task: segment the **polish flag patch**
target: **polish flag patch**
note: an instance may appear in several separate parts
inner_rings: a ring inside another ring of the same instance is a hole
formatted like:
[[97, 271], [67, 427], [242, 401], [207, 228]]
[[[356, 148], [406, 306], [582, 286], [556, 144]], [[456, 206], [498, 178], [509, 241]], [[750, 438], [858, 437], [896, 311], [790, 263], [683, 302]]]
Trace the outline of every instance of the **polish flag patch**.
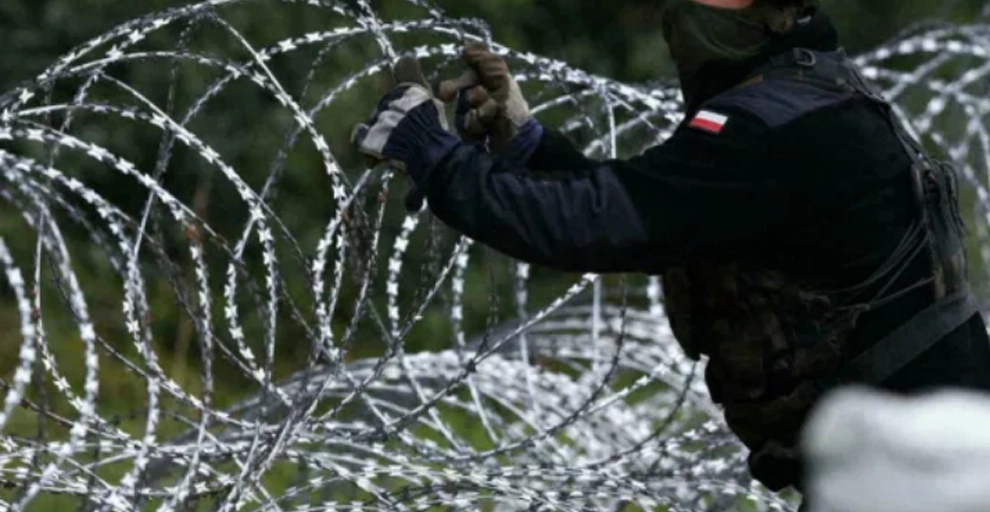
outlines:
[[720, 133], [728, 120], [728, 117], [708, 110], [701, 110], [689, 124], [689, 126], [705, 131], [716, 134]]

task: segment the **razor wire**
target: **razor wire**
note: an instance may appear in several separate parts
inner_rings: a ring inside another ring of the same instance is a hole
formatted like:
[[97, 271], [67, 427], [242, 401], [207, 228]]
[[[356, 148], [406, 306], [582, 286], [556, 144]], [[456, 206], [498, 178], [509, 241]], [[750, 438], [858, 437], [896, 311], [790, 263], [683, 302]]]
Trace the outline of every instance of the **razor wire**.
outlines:
[[[402, 207], [403, 176], [357, 163], [346, 141], [329, 139], [328, 127], [364, 121], [351, 105], [401, 53], [414, 53], [435, 76], [455, 73], [461, 45], [482, 40], [508, 59], [537, 116], [578, 141], [586, 155], [603, 158], [635, 154], [666, 139], [681, 120], [680, 95], [672, 85], [629, 85], [498, 43], [482, 20], [455, 18], [425, 0], [400, 0], [409, 13], [384, 18], [364, 0], [213, 0], [132, 20], [73, 49], [35, 78], [0, 97], [0, 204], [20, 217], [18, 229], [0, 235], [4, 298], [15, 310], [19, 352], [2, 381], [4, 397], [0, 420], [0, 510], [153, 510], [291, 511], [372, 510], [793, 510], [794, 503], [753, 483], [745, 470], [745, 451], [727, 431], [700, 378], [701, 366], [685, 358], [671, 336], [657, 277], [561, 276], [499, 256], [432, 222], [426, 208], [410, 213]], [[977, 290], [990, 279], [990, 133], [990, 25], [920, 26], [855, 59], [867, 76], [877, 82], [918, 135], [958, 164], [973, 227]], [[291, 6], [331, 27], [254, 43], [239, 24]], [[282, 144], [251, 150], [268, 151], [263, 175], [242, 176], [243, 156], [222, 150], [228, 140], [251, 140], [265, 130], [277, 131]], [[210, 109], [235, 107], [247, 95], [263, 96], [276, 113], [241, 126], [212, 125]], [[183, 319], [194, 367], [177, 367], [165, 359], [166, 313]], [[323, 215], [290, 220], [278, 211], [293, 193], [319, 194], [328, 206]], [[209, 219], [189, 180], [209, 175], [231, 198]], [[404, 342], [440, 315], [444, 350], [410, 352]], [[280, 191], [288, 172], [320, 176], [318, 190]], [[134, 399], [126, 415], [100, 397], [111, 386], [127, 386]], [[96, 312], [96, 297], [115, 296], [119, 315]], [[93, 281], [85, 272], [94, 266], [108, 267], [117, 279]], [[193, 97], [183, 97], [187, 68], [200, 72]], [[285, 368], [286, 346], [306, 351], [301, 363]], [[470, 290], [488, 291], [488, 312], [468, 300]], [[552, 297], [536, 290], [551, 277], [564, 288]], [[298, 226], [316, 224], [320, 235], [301, 237]], [[234, 401], [216, 393], [220, 386], [241, 391]], [[425, 246], [426, 262], [412, 258], [417, 246]], [[135, 146], [139, 134], [156, 142]]]

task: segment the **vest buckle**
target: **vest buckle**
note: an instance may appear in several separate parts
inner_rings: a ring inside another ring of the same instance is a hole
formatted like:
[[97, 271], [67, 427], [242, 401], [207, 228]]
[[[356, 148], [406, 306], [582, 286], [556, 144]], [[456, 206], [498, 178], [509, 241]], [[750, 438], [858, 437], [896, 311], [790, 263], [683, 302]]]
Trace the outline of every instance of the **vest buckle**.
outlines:
[[817, 58], [814, 52], [805, 48], [793, 48], [793, 59], [796, 64], [803, 67], [814, 67], [817, 63]]

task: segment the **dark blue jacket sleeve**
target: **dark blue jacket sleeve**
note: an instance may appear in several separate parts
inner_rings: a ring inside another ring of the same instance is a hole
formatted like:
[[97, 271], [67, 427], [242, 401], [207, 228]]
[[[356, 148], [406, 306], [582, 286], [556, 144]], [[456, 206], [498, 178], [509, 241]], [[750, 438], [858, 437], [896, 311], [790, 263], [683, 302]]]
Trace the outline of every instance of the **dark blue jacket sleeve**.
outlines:
[[682, 126], [669, 140], [630, 160], [595, 161], [584, 157], [559, 134], [548, 130], [526, 165], [514, 164], [467, 145], [458, 147], [417, 186], [424, 190], [432, 212], [449, 226], [478, 241], [519, 260], [572, 272], [629, 272], [658, 273], [703, 251], [748, 243], [785, 222], [794, 196], [788, 190], [788, 173], [765, 167], [770, 133], [760, 121], [741, 113], [731, 116], [720, 134]]

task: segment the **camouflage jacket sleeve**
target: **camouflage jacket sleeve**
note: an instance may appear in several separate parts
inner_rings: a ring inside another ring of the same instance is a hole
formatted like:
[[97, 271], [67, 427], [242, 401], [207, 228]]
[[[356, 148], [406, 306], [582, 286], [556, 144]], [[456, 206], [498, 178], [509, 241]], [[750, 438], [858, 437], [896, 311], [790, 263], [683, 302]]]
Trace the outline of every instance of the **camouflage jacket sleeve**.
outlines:
[[716, 133], [711, 125], [692, 126], [686, 122], [668, 141], [628, 160], [593, 161], [580, 154], [559, 134], [548, 130], [526, 165], [516, 165], [467, 145], [458, 147], [436, 169], [418, 181], [435, 215], [451, 227], [484, 244], [520, 260], [572, 272], [633, 272], [658, 273], [704, 250], [750, 242], [785, 222], [794, 197], [789, 191], [787, 174], [763, 166], [772, 135], [760, 120], [741, 112], [731, 113]]

